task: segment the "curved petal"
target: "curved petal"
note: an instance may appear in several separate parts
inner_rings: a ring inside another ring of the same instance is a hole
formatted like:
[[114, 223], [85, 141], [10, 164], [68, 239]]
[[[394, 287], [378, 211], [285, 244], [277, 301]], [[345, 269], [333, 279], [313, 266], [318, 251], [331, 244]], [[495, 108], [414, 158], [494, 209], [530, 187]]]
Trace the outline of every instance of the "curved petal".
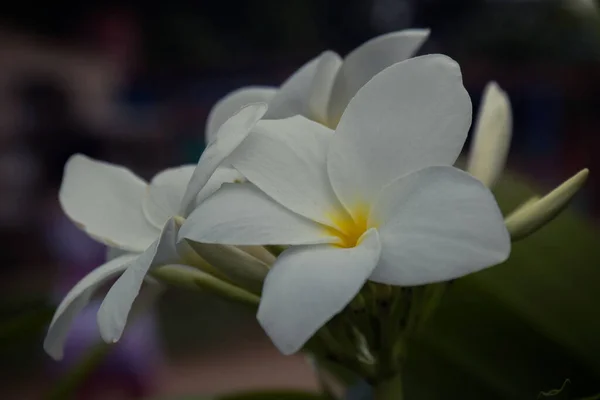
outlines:
[[142, 203], [144, 214], [150, 223], [158, 229], [162, 229], [166, 222], [169, 218], [178, 214], [182, 199], [195, 167], [194, 165], [187, 165], [179, 167], [170, 168], [163, 171], [154, 176], [152, 179]]
[[105, 342], [112, 343], [119, 340], [123, 332], [132, 306], [140, 290], [145, 277], [150, 269], [157, 266], [168, 264], [177, 264], [179, 260], [176, 249], [177, 226], [174, 220], [170, 219], [165, 225], [159, 238], [147, 249], [128, 265], [125, 271], [108, 292], [98, 312], [98, 324], [101, 336]]
[[87, 275], [72, 288], [59, 305], [56, 310], [44, 341], [44, 349], [53, 359], [58, 360], [62, 359], [64, 347], [70, 328], [74, 320], [77, 316], [90, 301], [96, 290], [105, 283], [123, 272], [127, 267], [130, 262], [136, 259], [137, 254], [127, 254], [116, 258], [102, 265], [95, 269]]
[[467, 171], [482, 182], [488, 187], [492, 188], [504, 169], [510, 145], [512, 132], [512, 116], [509, 99], [505, 92], [501, 90], [495, 82], [490, 82], [485, 89], [474, 132], [467, 165]]
[[225, 167], [218, 167], [208, 181], [200, 191], [197, 196], [195, 202], [195, 206], [199, 204], [213, 194], [225, 183], [240, 183], [244, 181], [244, 177], [238, 171], [233, 168]]
[[141, 252], [156, 239], [158, 232], [145, 218], [142, 208], [142, 201], [146, 191], [147, 184], [126, 168], [94, 160], [84, 155], [76, 154], [69, 159], [66, 165], [62, 183], [59, 193], [59, 201], [65, 213], [72, 220], [83, 230], [95, 239], [110, 246], [136, 252]]
[[283, 354], [290, 354], [298, 351], [315, 332], [349, 303], [360, 290], [375, 267], [380, 256], [381, 246], [376, 229], [372, 229], [365, 233], [359, 245], [353, 248], [341, 248], [329, 245], [300, 246], [287, 250], [280, 255], [266, 278], [257, 317], [259, 322], [274, 343]]
[[343, 64], [339, 70], [332, 89], [328, 109], [328, 118], [333, 127], [337, 124], [346, 107], [352, 98], [358, 91], [363, 86], [373, 77], [386, 68], [398, 62], [403, 61], [413, 56], [427, 39], [429, 35], [429, 29], [415, 30], [406, 30], [385, 34], [368, 41], [357, 48], [345, 57]]
[[[160, 230], [165, 224], [168, 219], [179, 215], [179, 209], [185, 190], [195, 168], [195, 166], [185, 166], [164, 171], [155, 177], [148, 189], [144, 198], [143, 205], [144, 214], [151, 224]], [[244, 177], [235, 169], [226, 167], [218, 167], [190, 205], [191, 209], [218, 190], [223, 183], [231, 183], [244, 181]]]
[[396, 64], [384, 70], [361, 88], [345, 110], [329, 148], [327, 164], [332, 185], [339, 198], [349, 210], [360, 204], [370, 204], [384, 186], [407, 173], [432, 165], [452, 165], [458, 156], [466, 138], [471, 120], [471, 102], [468, 94], [463, 86], [460, 69], [457, 63], [445, 56], [435, 55], [414, 58]]
[[370, 279], [377, 282], [405, 286], [418, 285], [453, 279], [502, 262], [507, 258], [510, 252], [510, 238], [501, 213], [491, 192], [477, 180], [464, 172], [452, 167], [429, 167], [400, 178], [383, 190], [369, 217], [369, 225], [378, 227], [383, 248], [379, 264]]
[[318, 123], [309, 120], [301, 116], [296, 116], [288, 119], [259, 121], [253, 131], [231, 156], [229, 160], [246, 178], [278, 203], [305, 217], [321, 223], [333, 226], [331, 221], [332, 213], [343, 209], [331, 187], [326, 166], [327, 149], [333, 136], [333, 131]]
[[179, 237], [202, 243], [213, 243], [237, 245], [257, 245], [280, 244], [287, 245], [325, 243], [337, 243], [340, 239], [330, 233], [326, 227], [292, 212], [274, 201], [250, 183], [225, 184], [214, 194], [197, 207], [187, 219], [180, 230]]
[[[317, 105], [325, 107], [327, 103], [318, 97], [321, 96], [329, 96], [329, 90], [325, 87], [316, 88], [314, 85], [318, 83], [324, 83], [331, 87], [332, 83], [325, 83], [325, 79], [333, 79], [332, 70], [336, 69], [335, 54], [327, 50], [317, 57], [311, 60], [305, 64], [287, 79], [281, 86], [269, 103], [269, 110], [265, 115], [265, 119], [278, 119], [291, 117], [297, 115], [303, 115], [308, 117], [313, 108], [318, 114], [324, 114], [327, 109], [319, 110], [315, 109]], [[313, 95], [313, 90], [319, 90], [319, 93]], [[314, 101], [314, 106], [309, 106], [311, 100]]]
[[[154, 177], [144, 197], [143, 206], [144, 213], [149, 222], [159, 230], [163, 227], [168, 219], [178, 215], [181, 202], [189, 181], [196, 166], [191, 165], [165, 170]], [[219, 189], [223, 183], [230, 183], [243, 180], [243, 176], [236, 170], [232, 168], [222, 167], [218, 167], [208, 181], [200, 191], [193, 203], [194, 207]]]
[[250, 86], [238, 89], [230, 93], [218, 101], [212, 108], [207, 118], [205, 133], [206, 144], [212, 142], [220, 126], [232, 116], [236, 114], [240, 109], [249, 104], [253, 103], [262, 102], [269, 103], [277, 92], [277, 88], [271, 87]]
[[267, 110], [267, 105], [264, 103], [255, 103], [247, 106], [243, 108], [236, 114], [223, 123], [219, 129], [216, 138], [209, 145], [202, 154], [194, 171], [182, 200], [180, 208], [180, 215], [185, 216], [189, 215], [195, 205], [194, 200], [209, 180], [215, 171], [223, 162], [239, 145], [246, 137], [255, 125], [264, 115]]
[[131, 252], [122, 249], [109, 246], [106, 247], [105, 255], [105, 259], [106, 261], [110, 261], [114, 259], [123, 255], [129, 254]]
[[331, 51], [327, 51], [322, 54], [320, 61], [317, 66], [311, 85], [307, 106], [308, 107], [306, 117], [329, 127], [328, 112], [328, 106], [332, 89], [339, 69], [342, 65], [342, 60], [339, 55]]

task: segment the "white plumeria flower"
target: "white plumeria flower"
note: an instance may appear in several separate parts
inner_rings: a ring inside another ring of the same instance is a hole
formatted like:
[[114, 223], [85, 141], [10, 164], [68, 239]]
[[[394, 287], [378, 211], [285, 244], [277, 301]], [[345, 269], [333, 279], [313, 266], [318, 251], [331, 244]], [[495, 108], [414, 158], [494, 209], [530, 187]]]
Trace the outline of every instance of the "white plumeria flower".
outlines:
[[261, 101], [267, 102], [270, 107], [264, 119], [278, 119], [301, 115], [334, 129], [350, 100], [365, 83], [385, 68], [395, 63], [412, 57], [429, 36], [429, 29], [420, 30], [407, 30], [385, 34], [368, 41], [351, 52], [343, 59], [335, 52], [327, 51], [305, 64], [287, 79], [279, 88], [258, 86], [241, 88], [229, 94], [214, 105], [208, 117], [206, 129], [207, 143], [212, 140], [219, 126], [230, 116], [245, 104]]
[[247, 106], [221, 126], [218, 140], [214, 141], [205, 151], [196, 166], [192, 165], [169, 169], [156, 175], [149, 184], [125, 168], [94, 160], [82, 155], [74, 155], [67, 163], [59, 195], [61, 205], [66, 214], [82, 229], [92, 237], [110, 246], [114, 255], [112, 259], [86, 276], [69, 292], [56, 311], [44, 343], [45, 350], [55, 359], [62, 358], [64, 345], [71, 323], [78, 313], [86, 306], [96, 290], [108, 280], [121, 275], [107, 295], [98, 314], [98, 319], [101, 335], [106, 342], [114, 342], [120, 338], [132, 305], [150, 268], [166, 264], [181, 264], [181, 258], [178, 252], [177, 237], [180, 223], [178, 219], [186, 217], [196, 204], [214, 192], [225, 182], [232, 182], [240, 175], [234, 169], [218, 168], [221, 163], [245, 138], [254, 125], [264, 114], [267, 108], [265, 103]]
[[258, 314], [258, 320], [279, 349], [286, 354], [295, 352], [325, 323], [348, 304], [367, 280], [394, 285], [419, 285], [456, 278], [504, 261], [510, 252], [510, 239], [494, 197], [484, 185], [470, 175], [451, 166], [459, 155], [471, 123], [471, 103], [463, 84], [459, 66], [446, 56], [435, 55], [414, 58], [395, 64], [378, 74], [359, 90], [346, 109], [335, 131], [300, 116], [279, 120], [262, 120], [228, 160], [248, 179], [248, 183], [223, 186], [192, 213], [180, 229], [180, 236], [197, 242], [245, 245], [272, 244], [293, 246], [281, 254], [266, 278]]

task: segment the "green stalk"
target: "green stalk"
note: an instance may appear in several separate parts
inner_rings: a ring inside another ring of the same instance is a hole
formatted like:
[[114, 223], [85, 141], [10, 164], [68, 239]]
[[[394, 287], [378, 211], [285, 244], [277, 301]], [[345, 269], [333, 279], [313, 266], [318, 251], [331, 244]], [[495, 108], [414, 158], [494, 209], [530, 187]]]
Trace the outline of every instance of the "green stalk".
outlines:
[[151, 272], [152, 276], [161, 281], [175, 286], [193, 289], [201, 289], [236, 302], [248, 305], [254, 308], [258, 306], [260, 299], [258, 296], [209, 274], [196, 269], [173, 265], [167, 265], [156, 269]]

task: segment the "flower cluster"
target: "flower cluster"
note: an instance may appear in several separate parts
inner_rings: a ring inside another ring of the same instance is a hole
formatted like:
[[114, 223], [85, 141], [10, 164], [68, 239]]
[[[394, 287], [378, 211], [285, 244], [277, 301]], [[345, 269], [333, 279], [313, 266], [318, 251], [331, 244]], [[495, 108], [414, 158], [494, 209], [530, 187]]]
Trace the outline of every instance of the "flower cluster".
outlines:
[[97, 316], [102, 339], [113, 343], [120, 338], [139, 291], [160, 282], [200, 288], [258, 306], [257, 319], [274, 343], [285, 355], [303, 349], [339, 362], [370, 380], [396, 374], [405, 351], [405, 339], [416, 330], [439, 300], [446, 282], [503, 262], [509, 255], [512, 242], [538, 229], [560, 212], [585, 181], [586, 169], [543, 198], [531, 199], [505, 220], [490, 190], [503, 170], [509, 147], [512, 126], [509, 99], [495, 83], [487, 85], [465, 170], [455, 167], [471, 126], [472, 108], [457, 62], [443, 55], [412, 57], [429, 35], [424, 29], [391, 33], [367, 42], [343, 59], [329, 50], [302, 67], [278, 88], [256, 87], [240, 89], [218, 102], [210, 113], [206, 131], [208, 146], [196, 165], [167, 169], [147, 182], [121, 167], [75, 155], [68, 161], [59, 197], [64, 211], [85, 233], [112, 248], [110, 259], [79, 282], [58, 307], [45, 342], [46, 352], [59, 359], [71, 322], [103, 283], [118, 278], [106, 295]]

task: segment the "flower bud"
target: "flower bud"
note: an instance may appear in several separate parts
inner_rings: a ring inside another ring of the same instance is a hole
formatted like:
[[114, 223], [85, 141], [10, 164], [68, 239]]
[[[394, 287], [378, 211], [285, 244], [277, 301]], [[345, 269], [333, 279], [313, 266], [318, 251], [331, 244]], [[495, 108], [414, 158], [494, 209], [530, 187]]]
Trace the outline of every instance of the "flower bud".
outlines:
[[568, 204], [574, 195], [578, 192], [585, 182], [589, 173], [589, 169], [584, 169], [563, 183], [548, 194], [540, 199], [531, 199], [525, 203], [506, 218], [505, 223], [513, 241], [522, 239], [539, 229], [556, 217]]
[[501, 90], [495, 82], [490, 82], [486, 86], [473, 135], [473, 139], [468, 159], [467, 171], [482, 182], [488, 187], [493, 187], [504, 168], [510, 145], [512, 130], [512, 116], [509, 99], [505, 92]]
[[215, 244], [207, 244], [190, 241], [187, 241], [191, 248], [201, 257], [218, 271], [220, 275], [224, 276], [226, 279], [252, 293], [260, 294], [264, 280], [269, 270], [269, 265], [249, 253], [235, 246]]

